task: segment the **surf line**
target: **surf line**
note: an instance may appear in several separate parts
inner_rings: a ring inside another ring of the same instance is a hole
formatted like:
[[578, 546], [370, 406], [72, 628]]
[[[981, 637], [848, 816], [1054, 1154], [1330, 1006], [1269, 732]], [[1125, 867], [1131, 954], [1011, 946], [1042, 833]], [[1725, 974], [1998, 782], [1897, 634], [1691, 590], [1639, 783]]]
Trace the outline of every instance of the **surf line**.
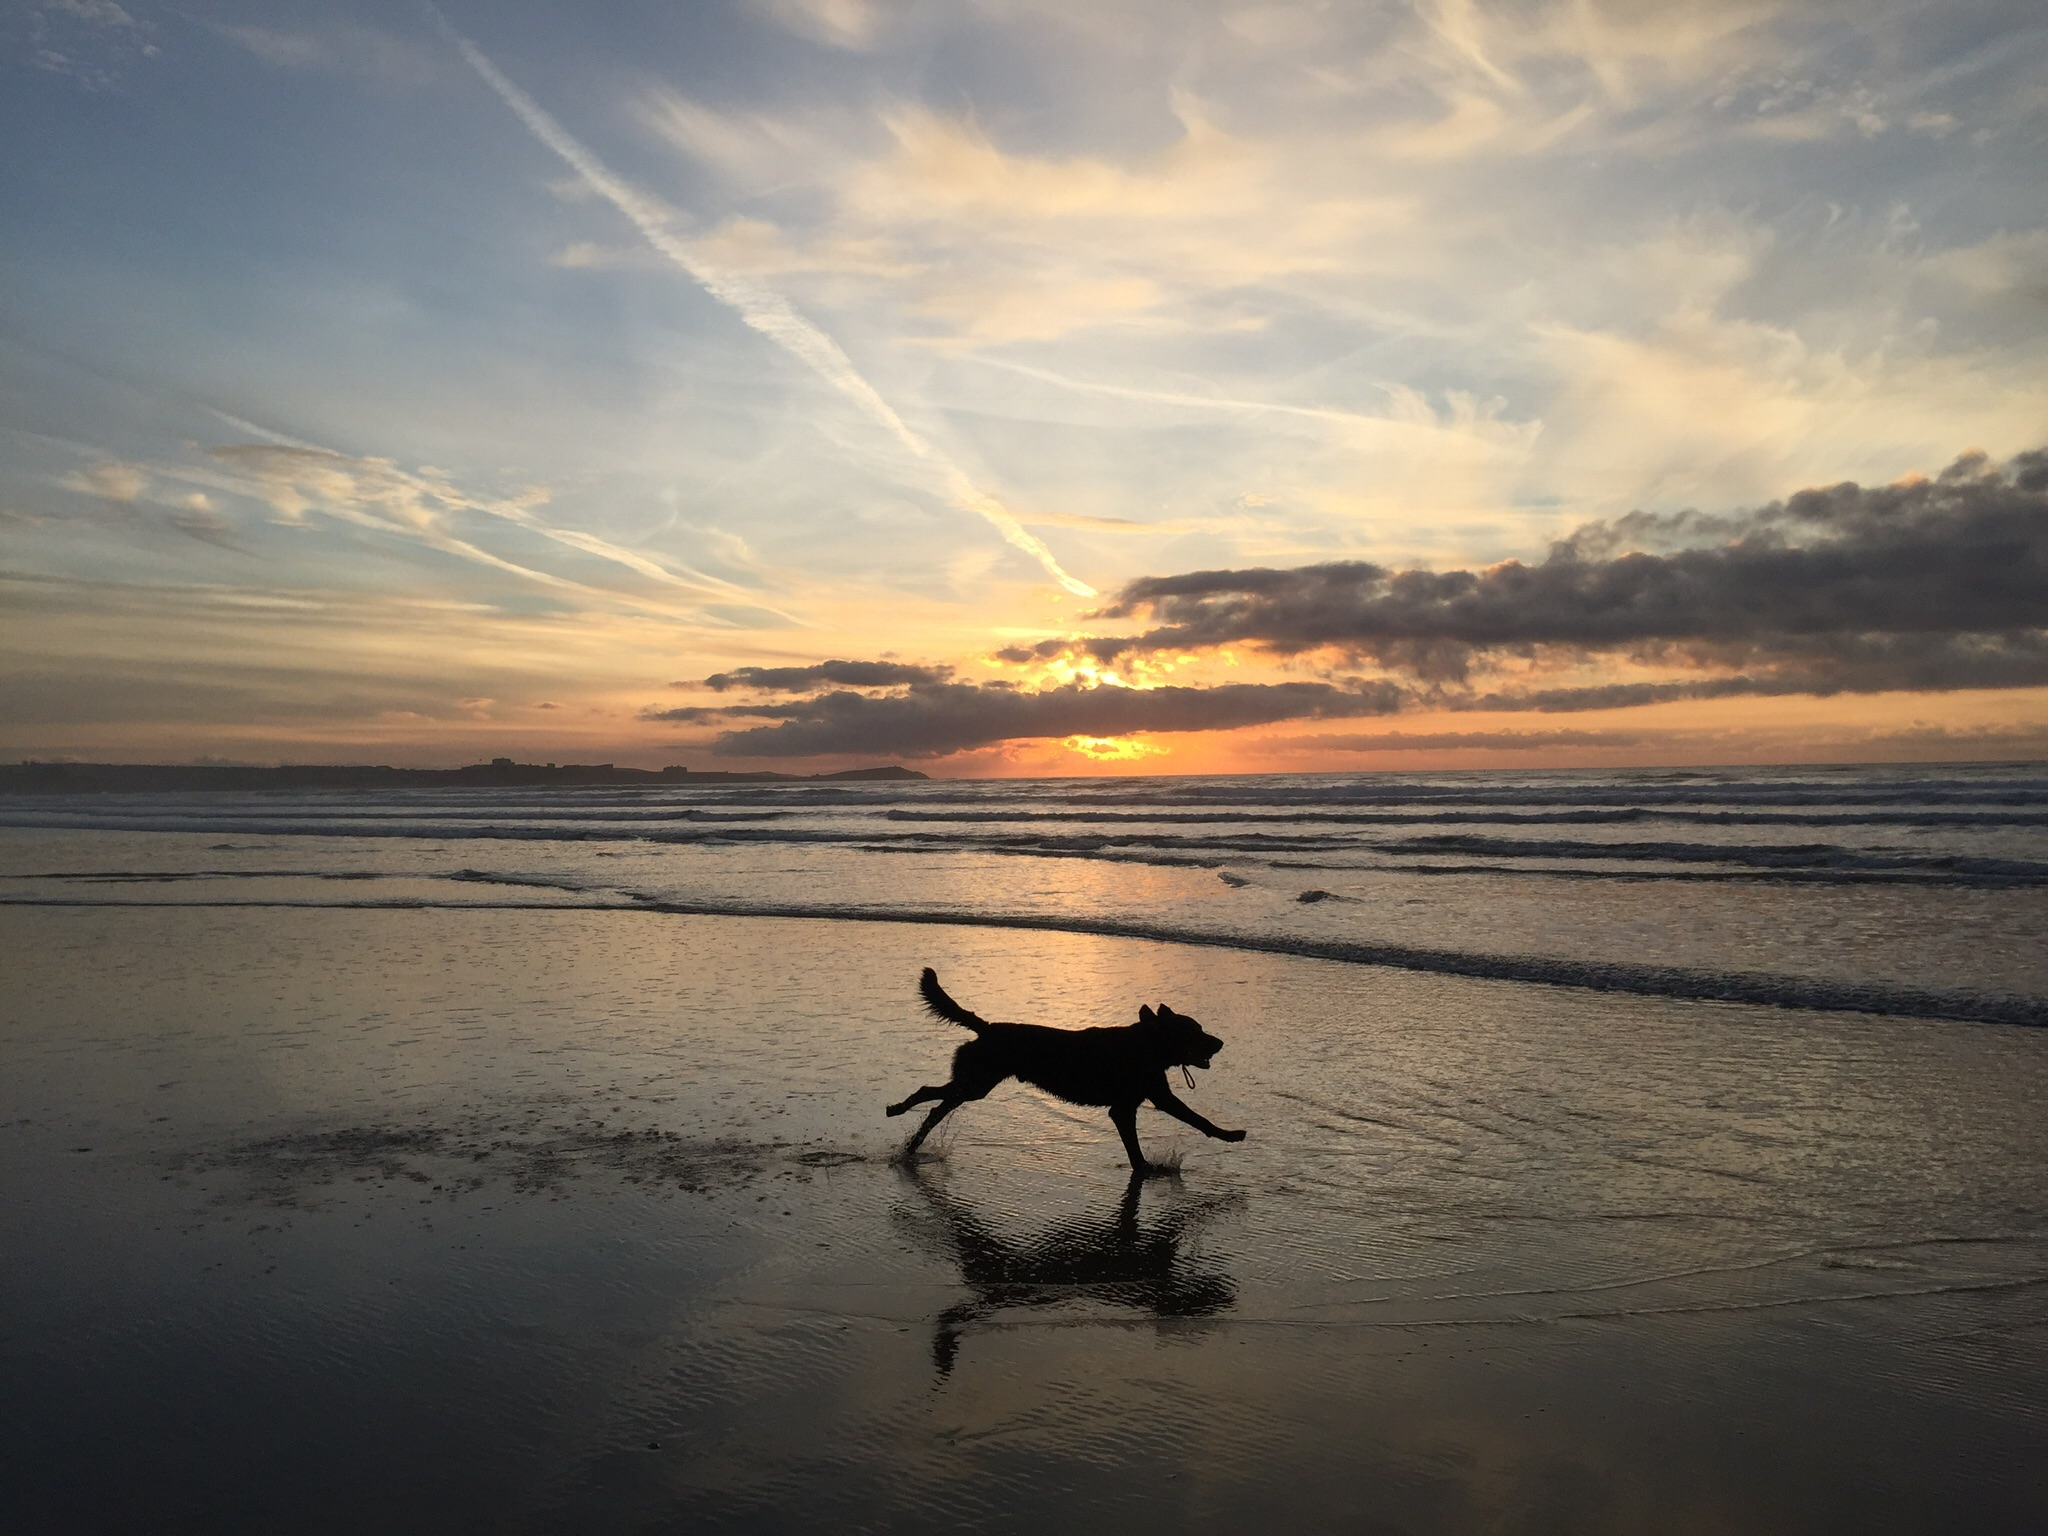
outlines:
[[1753, 972], [1715, 972], [1556, 957], [1497, 955], [1272, 934], [1235, 934], [1095, 918], [1016, 913], [961, 913], [899, 908], [846, 908], [765, 903], [705, 903], [639, 899], [510, 901], [506, 900], [439, 901], [420, 898], [317, 900], [211, 898], [200, 900], [154, 901], [112, 898], [0, 898], [0, 907], [295, 908], [313, 910], [581, 911], [638, 912], [658, 915], [884, 923], [1064, 933], [1259, 953], [1451, 976], [1689, 1001], [1722, 1002], [1816, 1012], [1849, 1012], [2025, 1027], [2048, 1027], [2048, 998], [2009, 993], [1983, 994], [1851, 983]]
[[956, 508], [982, 517], [1011, 545], [1031, 557], [1065, 590], [1083, 598], [1097, 596], [1096, 589], [1066, 572], [1046, 544], [1028, 531], [996, 497], [980, 489], [949, 455], [911, 428], [856, 367], [841, 346], [774, 290], [711, 265], [676, 233], [668, 205], [616, 175], [497, 68], [431, 4], [428, 14], [468, 63], [537, 139], [569, 165], [589, 188], [607, 200], [630, 221], [651, 246], [749, 326], [781, 347], [856, 405], [920, 461], [936, 471], [946, 500]]

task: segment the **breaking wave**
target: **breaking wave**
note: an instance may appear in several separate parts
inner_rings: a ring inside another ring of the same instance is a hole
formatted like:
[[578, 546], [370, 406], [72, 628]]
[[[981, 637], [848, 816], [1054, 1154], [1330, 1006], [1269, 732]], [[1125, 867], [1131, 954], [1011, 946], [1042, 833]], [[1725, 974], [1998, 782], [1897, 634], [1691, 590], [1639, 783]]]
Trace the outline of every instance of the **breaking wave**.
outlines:
[[[78, 850], [118, 846], [95, 837], [23, 841], [0, 885], [0, 902], [58, 904], [573, 906], [712, 915], [951, 924], [1123, 937], [1651, 996], [2034, 1025], [2048, 1022], [2048, 908], [2048, 770], [1989, 767], [1445, 774], [420, 790], [0, 797], [0, 826], [28, 834], [103, 833], [136, 838], [151, 856], [94, 870]], [[529, 847], [516, 870], [479, 869], [488, 843]], [[915, 900], [906, 867], [871, 855], [918, 856]], [[1309, 901], [1295, 871], [1316, 871]]]
[[[2048, 1026], [2048, 999], [2019, 994], [1902, 986], [1741, 971], [1714, 971], [1551, 956], [1481, 953], [1275, 933], [1228, 932], [1102, 917], [822, 904], [727, 901], [672, 901], [614, 892], [579, 899], [519, 902], [398, 897], [387, 900], [231, 898], [176, 902], [181, 907], [360, 908], [629, 911], [684, 916], [868, 922], [1055, 932], [1227, 949], [1479, 979], [1560, 986], [1679, 1000], [1738, 1003], [1813, 1011], [1871, 1013], [2034, 1027]], [[0, 905], [91, 907], [166, 905], [118, 898], [0, 898]], [[574, 886], [467, 871], [451, 878], [571, 892]]]

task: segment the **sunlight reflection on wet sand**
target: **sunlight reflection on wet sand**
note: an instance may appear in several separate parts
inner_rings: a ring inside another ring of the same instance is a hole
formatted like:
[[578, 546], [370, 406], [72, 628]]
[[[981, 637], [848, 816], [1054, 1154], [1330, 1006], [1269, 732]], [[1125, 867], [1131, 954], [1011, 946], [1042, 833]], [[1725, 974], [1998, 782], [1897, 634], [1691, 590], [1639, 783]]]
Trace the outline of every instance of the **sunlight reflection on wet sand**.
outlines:
[[[0, 912], [9, 967], [0, 1058], [6, 1374], [19, 1454], [0, 1499], [8, 1528], [696, 1528], [1083, 1529], [1295, 1523], [1351, 1529], [1997, 1529], [2038, 1525], [2048, 1361], [2046, 1034], [2001, 1028], [1661, 1002], [1112, 939], [617, 912], [158, 910]], [[924, 963], [989, 1016], [1073, 1025], [1126, 1022], [1140, 1001], [1172, 1001], [1228, 1042], [1190, 1100], [1252, 1139], [1218, 1146], [1146, 1112], [1146, 1147], [1185, 1155], [1182, 1175], [1129, 1194], [1108, 1120], [1011, 1087], [953, 1117], [934, 1160], [902, 1171], [882, 1105], [939, 1073], [959, 1033], [918, 1015], [911, 990]]]

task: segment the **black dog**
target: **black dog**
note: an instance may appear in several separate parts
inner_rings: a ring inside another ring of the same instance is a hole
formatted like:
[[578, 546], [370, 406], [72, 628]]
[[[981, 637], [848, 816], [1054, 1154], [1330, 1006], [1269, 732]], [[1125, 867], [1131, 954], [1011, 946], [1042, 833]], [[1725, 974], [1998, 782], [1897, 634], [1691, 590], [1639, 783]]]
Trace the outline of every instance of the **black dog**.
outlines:
[[923, 1102], [939, 1101], [904, 1148], [903, 1157], [911, 1157], [937, 1124], [961, 1104], [980, 1099], [1012, 1076], [1074, 1104], [1106, 1106], [1130, 1159], [1134, 1179], [1172, 1172], [1145, 1159], [1136, 1134], [1136, 1111], [1143, 1100], [1213, 1138], [1234, 1142], [1244, 1140], [1244, 1130], [1222, 1130], [1178, 1098], [1167, 1084], [1166, 1069], [1173, 1066], [1206, 1068], [1223, 1045], [1192, 1018], [1165, 1007], [1141, 1007], [1138, 1023], [1126, 1026], [1068, 1030], [1014, 1023], [992, 1023], [958, 1005], [941, 987], [933, 969], [923, 970], [919, 990], [928, 1009], [938, 1017], [973, 1030], [976, 1038], [956, 1050], [949, 1083], [923, 1087], [886, 1110], [892, 1118]]

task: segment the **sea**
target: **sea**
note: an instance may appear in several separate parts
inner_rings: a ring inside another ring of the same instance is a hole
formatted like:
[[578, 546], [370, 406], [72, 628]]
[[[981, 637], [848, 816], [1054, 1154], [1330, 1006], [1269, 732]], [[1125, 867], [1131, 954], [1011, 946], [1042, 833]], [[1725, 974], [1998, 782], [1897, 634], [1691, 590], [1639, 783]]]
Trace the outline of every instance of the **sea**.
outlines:
[[2048, 1024], [2048, 765], [1999, 764], [746, 784], [570, 789], [475, 789], [0, 797], [0, 829], [9, 829], [0, 900], [28, 903], [631, 908], [711, 915], [878, 920], [1111, 935], [1601, 991], [2027, 1025]]

